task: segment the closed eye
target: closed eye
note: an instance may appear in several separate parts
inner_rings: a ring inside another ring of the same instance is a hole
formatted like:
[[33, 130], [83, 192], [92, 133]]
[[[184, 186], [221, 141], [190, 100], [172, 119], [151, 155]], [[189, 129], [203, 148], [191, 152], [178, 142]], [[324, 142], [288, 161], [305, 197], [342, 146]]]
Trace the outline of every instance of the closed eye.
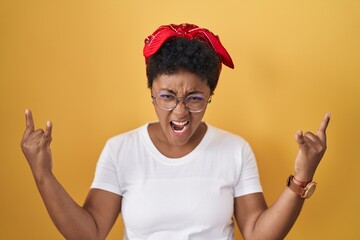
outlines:
[[161, 93], [158, 95], [161, 100], [165, 100], [170, 101], [175, 99], [175, 96], [171, 94], [163, 93]]
[[199, 95], [189, 95], [186, 99], [187, 102], [200, 102], [204, 100], [205, 98], [203, 96]]

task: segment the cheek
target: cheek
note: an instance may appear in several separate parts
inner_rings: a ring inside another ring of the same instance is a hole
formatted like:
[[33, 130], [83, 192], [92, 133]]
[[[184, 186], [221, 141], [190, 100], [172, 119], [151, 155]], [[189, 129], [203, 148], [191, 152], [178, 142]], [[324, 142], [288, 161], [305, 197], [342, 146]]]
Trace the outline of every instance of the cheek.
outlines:
[[158, 109], [154, 104], [154, 109], [156, 113], [157, 117], [160, 122], [160, 123], [165, 122], [167, 121], [169, 114], [169, 113], [160, 109]]
[[200, 124], [201, 120], [202, 121], [204, 114], [202, 113], [200, 114], [199, 112], [198, 114], [192, 117], [192, 119], [196, 124]]

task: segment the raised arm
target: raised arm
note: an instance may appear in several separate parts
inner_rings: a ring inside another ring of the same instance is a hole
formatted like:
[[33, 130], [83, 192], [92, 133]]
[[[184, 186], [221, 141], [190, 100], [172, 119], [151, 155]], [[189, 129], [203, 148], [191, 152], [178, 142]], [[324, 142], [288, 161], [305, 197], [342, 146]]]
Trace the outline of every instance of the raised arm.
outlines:
[[[246, 240], [260, 239], [264, 240], [279, 239], [283, 239], [287, 234], [295, 222], [300, 212], [304, 202], [304, 198], [302, 198], [287, 186], [284, 190], [276, 202], [268, 208], [266, 204], [262, 193], [257, 193], [239, 197], [235, 199], [235, 215], [237, 223], [243, 235]], [[299, 147], [299, 150], [295, 161], [294, 176], [297, 181], [298, 185], [312, 181], [315, 172], [327, 148], [326, 139], [326, 130], [330, 120], [330, 113], [327, 113], [322, 121], [316, 134], [309, 132], [304, 134], [300, 131], [297, 132], [295, 139]]]
[[48, 120], [45, 131], [42, 129], [35, 130], [34, 123], [31, 111], [26, 108], [26, 128], [21, 143], [22, 150], [28, 162], [35, 180], [38, 189], [40, 193], [51, 218], [56, 226], [66, 239], [84, 239], [88, 240], [95, 239], [105, 239], [107, 235], [114, 223], [120, 211], [121, 203], [121, 196], [101, 190], [91, 189], [82, 208], [69, 195], [58, 181], [52, 172], [52, 156], [50, 148], [50, 144], [52, 139], [52, 123]]

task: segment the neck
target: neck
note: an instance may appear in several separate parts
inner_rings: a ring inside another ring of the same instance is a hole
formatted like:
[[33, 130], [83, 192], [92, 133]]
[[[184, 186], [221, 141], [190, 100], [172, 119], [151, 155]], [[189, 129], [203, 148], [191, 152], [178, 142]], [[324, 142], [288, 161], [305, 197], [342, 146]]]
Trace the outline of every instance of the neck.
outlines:
[[203, 138], [207, 130], [207, 127], [205, 123], [201, 123], [196, 131], [186, 144], [182, 145], [176, 145], [169, 143], [163, 132], [159, 123], [154, 123], [149, 125], [148, 130], [151, 139], [153, 143], [159, 151], [165, 156], [169, 158], [180, 158], [185, 156], [193, 151], [199, 144]]

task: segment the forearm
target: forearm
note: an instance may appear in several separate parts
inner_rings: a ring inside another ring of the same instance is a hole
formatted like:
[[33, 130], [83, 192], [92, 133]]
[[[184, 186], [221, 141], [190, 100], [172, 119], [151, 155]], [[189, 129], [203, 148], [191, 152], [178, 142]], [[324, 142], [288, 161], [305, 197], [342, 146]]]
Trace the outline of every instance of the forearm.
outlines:
[[66, 239], [97, 239], [97, 226], [95, 220], [88, 211], [77, 204], [69, 195], [58, 181], [53, 174], [49, 174], [48, 176], [41, 179], [35, 177], [35, 181], [49, 214], [53, 222]]
[[260, 239], [262, 240], [283, 239], [290, 230], [299, 215], [304, 203], [304, 198], [310, 197], [315, 188], [316, 184], [312, 182], [315, 172], [327, 148], [326, 139], [326, 130], [330, 120], [330, 113], [327, 113], [322, 121], [316, 134], [309, 132], [303, 133], [299, 130], [294, 137], [299, 147], [299, 150], [295, 161], [294, 176], [290, 176], [288, 180], [288, 185], [279, 198], [271, 207], [267, 207], [263, 194], [259, 193], [245, 195], [235, 198], [235, 214], [238, 225], [246, 240]]
[[57, 180], [52, 172], [52, 156], [50, 148], [50, 144], [52, 139], [52, 123], [48, 121], [45, 130], [41, 129], [35, 130], [32, 114], [32, 112], [27, 108], [25, 113], [26, 121], [26, 128], [20, 146], [27, 160], [39, 191], [51, 218], [56, 226], [66, 239], [84, 239], [88, 240], [97, 239], [104, 239], [116, 220], [118, 214], [121, 206], [121, 197], [115, 194], [109, 193], [105, 191], [97, 191], [91, 190], [83, 207], [79, 206], [69, 195]]
[[284, 238], [290, 230], [299, 215], [303, 205], [304, 199], [299, 197], [299, 196], [287, 187], [286, 187], [276, 202], [271, 206], [262, 212], [259, 216], [254, 226], [253, 230], [252, 235], [249, 239], [264, 239], [269, 240], [276, 239], [284, 239]]

